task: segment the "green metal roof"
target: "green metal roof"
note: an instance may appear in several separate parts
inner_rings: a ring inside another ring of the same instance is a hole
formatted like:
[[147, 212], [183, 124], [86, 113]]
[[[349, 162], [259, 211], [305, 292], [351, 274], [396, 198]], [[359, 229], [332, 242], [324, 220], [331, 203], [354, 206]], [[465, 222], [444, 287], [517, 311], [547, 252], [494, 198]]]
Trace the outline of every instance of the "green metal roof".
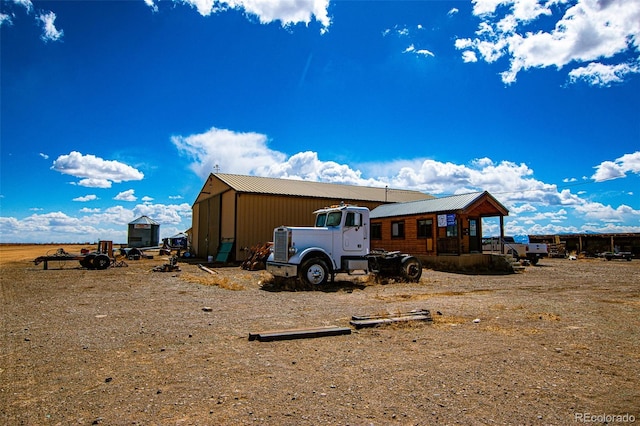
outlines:
[[375, 208], [371, 213], [370, 217], [373, 219], [378, 218], [404, 216], [429, 213], [442, 213], [463, 210], [475, 202], [486, 194], [502, 207], [505, 208], [487, 192], [478, 192], [417, 201], [398, 203], [381, 205]]

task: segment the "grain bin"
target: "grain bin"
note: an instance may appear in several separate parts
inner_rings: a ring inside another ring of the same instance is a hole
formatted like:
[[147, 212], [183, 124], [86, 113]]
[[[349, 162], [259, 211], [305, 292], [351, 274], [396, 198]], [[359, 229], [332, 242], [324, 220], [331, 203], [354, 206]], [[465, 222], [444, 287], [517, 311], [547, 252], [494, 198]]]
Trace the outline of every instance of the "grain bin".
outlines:
[[141, 217], [133, 221], [128, 224], [128, 247], [134, 248], [151, 247], [159, 246], [159, 229], [160, 225], [158, 223], [146, 216], [141, 216]]

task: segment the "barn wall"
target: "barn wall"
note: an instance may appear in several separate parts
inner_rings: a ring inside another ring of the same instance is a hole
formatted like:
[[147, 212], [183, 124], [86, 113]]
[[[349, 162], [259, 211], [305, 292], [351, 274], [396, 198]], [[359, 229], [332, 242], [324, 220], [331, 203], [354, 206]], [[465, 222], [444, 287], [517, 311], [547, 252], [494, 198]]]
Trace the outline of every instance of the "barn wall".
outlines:
[[[315, 221], [314, 211], [331, 205], [339, 204], [342, 200], [305, 197], [281, 196], [261, 194], [241, 194], [237, 195], [236, 240], [236, 260], [243, 260], [246, 256], [245, 248], [250, 248], [256, 245], [272, 241], [274, 228], [284, 225], [291, 226], [313, 226]], [[382, 203], [376, 202], [351, 202], [372, 209]], [[343, 202], [350, 203], [349, 199]]]

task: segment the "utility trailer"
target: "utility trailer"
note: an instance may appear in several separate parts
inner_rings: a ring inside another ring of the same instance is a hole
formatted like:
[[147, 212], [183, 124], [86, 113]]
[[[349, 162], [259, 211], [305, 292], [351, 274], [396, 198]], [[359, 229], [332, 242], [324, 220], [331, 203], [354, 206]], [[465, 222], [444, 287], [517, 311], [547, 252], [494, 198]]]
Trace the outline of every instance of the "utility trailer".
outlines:
[[419, 259], [413, 256], [399, 252], [390, 252], [382, 250], [370, 250], [369, 219], [369, 209], [363, 207], [340, 204], [315, 211], [316, 218], [314, 227], [302, 227], [282, 226], [275, 229], [272, 250], [266, 262], [266, 269], [277, 279], [297, 279], [303, 283], [312, 287], [326, 284], [330, 278], [333, 282], [336, 273], [351, 273], [358, 271], [374, 274], [379, 277], [392, 278], [397, 280], [419, 282], [422, 272], [422, 265]]
[[33, 260], [35, 265], [43, 264], [43, 269], [48, 270], [48, 263], [53, 261], [62, 262], [77, 260], [83, 268], [100, 270], [107, 269], [115, 260], [113, 252], [113, 242], [104, 240], [98, 242], [97, 250], [84, 252], [77, 254], [68, 253], [61, 248], [56, 251], [55, 254], [40, 256]]

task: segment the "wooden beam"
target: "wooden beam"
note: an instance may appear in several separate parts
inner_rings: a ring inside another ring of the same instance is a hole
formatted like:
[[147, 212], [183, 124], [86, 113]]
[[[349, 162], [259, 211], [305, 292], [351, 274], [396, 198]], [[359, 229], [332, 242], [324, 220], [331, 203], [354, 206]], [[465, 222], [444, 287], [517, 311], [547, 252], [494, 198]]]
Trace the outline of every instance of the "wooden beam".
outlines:
[[347, 327], [327, 326], [322, 327], [291, 329], [265, 331], [253, 333], [249, 333], [249, 340], [267, 341], [288, 340], [306, 338], [311, 338], [341, 335], [347, 335], [351, 333], [351, 328]]
[[400, 313], [394, 316], [388, 315], [354, 315], [349, 323], [357, 329], [367, 327], [374, 327], [380, 325], [389, 324], [398, 322], [417, 321], [421, 321], [432, 322], [433, 320], [429, 310], [421, 309], [404, 313]]

